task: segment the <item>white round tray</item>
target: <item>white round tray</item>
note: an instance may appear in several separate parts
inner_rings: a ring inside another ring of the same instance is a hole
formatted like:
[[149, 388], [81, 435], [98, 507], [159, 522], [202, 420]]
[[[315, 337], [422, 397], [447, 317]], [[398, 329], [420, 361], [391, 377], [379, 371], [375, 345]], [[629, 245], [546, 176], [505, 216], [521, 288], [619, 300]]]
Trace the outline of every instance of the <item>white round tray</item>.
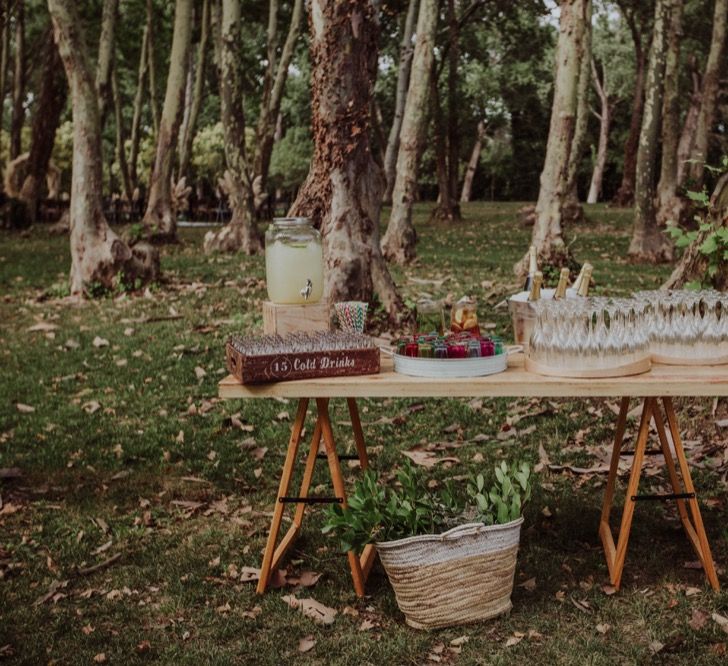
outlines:
[[440, 377], [447, 378], [461, 378], [482, 376], [499, 373], [506, 370], [508, 353], [503, 353], [495, 356], [454, 359], [446, 359], [424, 358], [404, 356], [397, 353], [393, 354], [395, 372], [412, 376], [436, 378]]

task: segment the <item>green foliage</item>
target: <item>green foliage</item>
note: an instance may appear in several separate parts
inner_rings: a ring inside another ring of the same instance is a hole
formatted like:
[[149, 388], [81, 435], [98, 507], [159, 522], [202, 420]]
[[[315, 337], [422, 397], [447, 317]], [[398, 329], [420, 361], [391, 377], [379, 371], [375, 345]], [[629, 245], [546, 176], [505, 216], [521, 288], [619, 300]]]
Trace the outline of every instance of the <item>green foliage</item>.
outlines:
[[376, 472], [368, 469], [356, 483], [346, 508], [333, 504], [327, 512], [323, 533], [334, 533], [339, 539], [343, 551], [359, 550], [368, 543], [393, 540], [417, 535], [439, 533], [464, 520], [475, 520], [489, 525], [506, 523], [518, 518], [531, 495], [530, 468], [527, 463], [508, 465], [504, 462], [495, 467], [495, 480], [490, 488], [486, 488], [484, 475], [480, 474], [471, 480], [464, 495], [457, 492], [452, 483], [447, 483], [441, 491], [436, 492], [428, 488], [423, 472], [409, 462], [395, 475], [399, 486], [395, 489], [382, 485]]
[[221, 121], [214, 124], [199, 128], [194, 139], [192, 147], [191, 162], [199, 177], [207, 180], [215, 186], [217, 179], [222, 176], [225, 168], [224, 139], [223, 127]]
[[308, 128], [302, 127], [296, 127], [288, 130], [284, 137], [274, 145], [271, 158], [269, 177], [274, 185], [285, 190], [292, 190], [301, 185], [307, 176], [313, 151], [313, 145]]
[[[699, 253], [705, 257], [707, 266], [704, 278], [699, 281], [693, 281], [686, 284], [686, 288], [693, 289], [707, 288], [713, 286], [713, 279], [718, 275], [719, 271], [728, 265], [728, 227], [724, 226], [719, 219], [715, 224], [710, 219], [709, 212], [710, 196], [704, 187], [702, 191], [687, 191], [686, 194], [700, 212], [694, 217], [699, 229], [687, 231], [675, 225], [668, 227], [667, 232], [672, 238], [677, 248], [685, 248], [700, 239], [700, 244], [697, 249]], [[724, 156], [719, 167], [715, 167], [706, 165], [706, 169], [715, 174], [720, 174], [728, 169], [728, 156]]]

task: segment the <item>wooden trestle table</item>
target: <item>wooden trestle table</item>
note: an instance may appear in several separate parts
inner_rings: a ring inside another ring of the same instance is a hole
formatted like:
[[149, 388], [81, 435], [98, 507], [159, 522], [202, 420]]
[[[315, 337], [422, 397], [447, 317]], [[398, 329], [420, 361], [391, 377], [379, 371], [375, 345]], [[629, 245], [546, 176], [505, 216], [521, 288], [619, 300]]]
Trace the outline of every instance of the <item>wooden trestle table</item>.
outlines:
[[[381, 373], [376, 375], [313, 379], [257, 385], [243, 385], [230, 375], [219, 382], [219, 396], [224, 399], [279, 398], [298, 399], [298, 405], [290, 437], [257, 588], [258, 594], [266, 591], [271, 575], [300, 530], [306, 505], [323, 502], [347, 503], [340, 458], [357, 457], [363, 470], [369, 464], [356, 398], [554, 397], [573, 398], [621, 397], [609, 472], [599, 527], [611, 583], [616, 589], [620, 586], [636, 502], [645, 499], [675, 500], [681, 522], [713, 590], [719, 590], [719, 584], [689, 467], [684, 451], [672, 399], [676, 396], [728, 396], [728, 368], [719, 366], [678, 366], [654, 365], [649, 373], [628, 377], [589, 379], [570, 379], [542, 376], [526, 372], [522, 353], [510, 356], [508, 369], [501, 374], [469, 379], [436, 379], [411, 377], [393, 372], [392, 360], [383, 356]], [[609, 522], [630, 402], [633, 398], [642, 399], [642, 411], [618, 536], [615, 544]], [[637, 494], [645, 454], [654, 452], [663, 454], [673, 494], [647, 495]], [[337, 398], [346, 398], [357, 452], [355, 456], [338, 455], [329, 413], [329, 401]], [[298, 496], [290, 497], [289, 492], [310, 401], [315, 401], [317, 416]], [[375, 557], [374, 547], [369, 546], [360, 554], [349, 552], [348, 557], [356, 595], [363, 596], [365, 582]], [[308, 496], [317, 456], [327, 458], [335, 496], [330, 498]], [[296, 504], [291, 527], [278, 544], [278, 537], [286, 504]], [[652, 420], [655, 426], [660, 448], [650, 452], [647, 445]], [[318, 454], [322, 438], [326, 454]], [[677, 467], [673, 459], [672, 449], [677, 459]]]

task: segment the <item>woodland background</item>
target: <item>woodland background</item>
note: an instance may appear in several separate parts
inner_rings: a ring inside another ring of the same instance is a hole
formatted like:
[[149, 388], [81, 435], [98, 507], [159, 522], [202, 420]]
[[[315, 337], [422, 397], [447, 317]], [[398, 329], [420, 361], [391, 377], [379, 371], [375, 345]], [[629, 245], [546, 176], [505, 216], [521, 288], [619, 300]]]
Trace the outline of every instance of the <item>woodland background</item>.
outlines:
[[[373, 300], [373, 330], [397, 331], [418, 299], [478, 298], [480, 319], [511, 340], [509, 314], [495, 305], [522, 286], [523, 255], [534, 242], [549, 281], [560, 264], [594, 263], [596, 295], [621, 295], [670, 283], [726, 287], [728, 180], [726, 170], [726, 0], [544, 1], [473, 0], [256, 2], [233, 0], [3, 0], [2, 11], [0, 158], [4, 171], [0, 245], [0, 659], [11, 663], [167, 663], [506, 664], [725, 663], [728, 593], [710, 593], [672, 507], [641, 506], [630, 541], [622, 591], [609, 588], [597, 527], [617, 404], [611, 400], [362, 400], [362, 415], [372, 463], [388, 479], [409, 454], [425, 463], [431, 484], [490, 470], [495, 460], [528, 460], [538, 469], [538, 483], [526, 514], [511, 615], [486, 624], [428, 634], [406, 628], [382, 569], [376, 565], [363, 600], [352, 595], [345, 559], [321, 532], [315, 511], [280, 575], [284, 588], [257, 598], [247, 569], [259, 566], [292, 410], [285, 401], [223, 402], [216, 398], [227, 336], [260, 329], [265, 287], [261, 235], [270, 217], [290, 212], [309, 215], [324, 233], [329, 297]], [[726, 406], [723, 400], [683, 400], [678, 403], [684, 439], [721, 580], [728, 557]], [[313, 598], [335, 612], [333, 625], [319, 626], [285, 603], [286, 594]], [[645, 491], [665, 492], [668, 482], [653, 455], [645, 471]], [[332, 421], [347, 449], [345, 411], [335, 404]]]

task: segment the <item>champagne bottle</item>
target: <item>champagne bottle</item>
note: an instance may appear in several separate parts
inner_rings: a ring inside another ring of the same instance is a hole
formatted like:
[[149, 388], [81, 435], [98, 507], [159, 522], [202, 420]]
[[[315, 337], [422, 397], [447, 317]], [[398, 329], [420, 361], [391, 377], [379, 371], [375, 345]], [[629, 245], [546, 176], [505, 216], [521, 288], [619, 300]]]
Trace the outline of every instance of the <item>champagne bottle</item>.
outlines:
[[568, 268], [562, 268], [561, 271], [559, 281], [553, 296], [553, 299], [556, 300], [565, 298], [567, 289], [569, 276], [570, 272]]
[[589, 291], [593, 267], [589, 264], [583, 272], [582, 280], [579, 286], [578, 295], [583, 297], [587, 297]]
[[533, 277], [529, 294], [528, 301], [536, 301], [540, 299], [540, 293], [541, 287], [543, 280], [543, 275], [541, 271], [536, 271], [533, 276]]
[[523, 291], [530, 292], [532, 284], [533, 278], [538, 269], [537, 262], [537, 258], [536, 247], [532, 244], [529, 249], [529, 268], [527, 277], [524, 284]]
[[589, 262], [585, 262], [582, 266], [580, 272], [577, 277], [573, 285], [573, 289], [578, 293], [580, 288], [583, 281], [584, 274], [587, 269], [593, 270], [592, 266]]

